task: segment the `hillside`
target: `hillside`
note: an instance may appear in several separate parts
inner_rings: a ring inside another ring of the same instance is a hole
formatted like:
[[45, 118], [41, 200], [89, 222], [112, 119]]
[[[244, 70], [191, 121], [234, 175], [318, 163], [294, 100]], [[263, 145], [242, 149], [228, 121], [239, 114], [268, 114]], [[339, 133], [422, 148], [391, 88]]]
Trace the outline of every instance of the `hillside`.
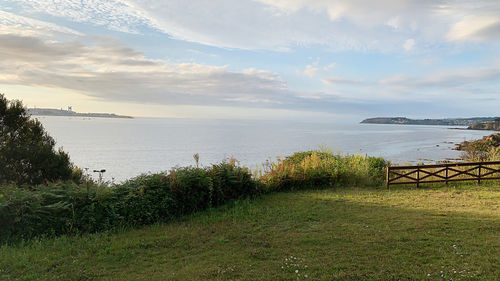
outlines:
[[0, 246], [0, 280], [7, 280], [497, 280], [500, 272], [500, 186], [491, 184], [478, 187], [473, 185], [444, 188], [378, 190], [374, 189], [334, 189], [270, 194], [254, 200], [239, 201], [231, 205], [196, 214], [174, 222], [137, 229], [26, 242], [16, 246]]
[[82, 117], [88, 117], [111, 118], [134, 118], [130, 116], [118, 115], [117, 115], [113, 113], [80, 113], [69, 110], [58, 109], [42, 108], [29, 108], [28, 113], [33, 116], [59, 116]]
[[495, 117], [482, 117], [447, 119], [411, 119], [404, 117], [377, 117], [375, 118], [369, 118], [362, 121], [360, 123], [373, 124], [389, 124], [412, 125], [432, 125], [455, 126], [471, 126], [471, 125], [483, 122], [490, 122], [495, 120]]

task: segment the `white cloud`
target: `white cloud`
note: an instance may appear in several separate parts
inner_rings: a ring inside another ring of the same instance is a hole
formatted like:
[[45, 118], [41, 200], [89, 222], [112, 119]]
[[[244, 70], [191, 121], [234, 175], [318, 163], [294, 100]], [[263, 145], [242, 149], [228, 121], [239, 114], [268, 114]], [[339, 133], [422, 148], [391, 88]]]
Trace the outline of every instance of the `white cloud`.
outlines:
[[277, 74], [268, 71], [253, 69], [247, 69], [240, 72], [230, 71], [224, 66], [211, 66], [191, 63], [175, 64], [168, 64], [162, 61], [145, 58], [140, 52], [118, 45], [102, 43], [94, 46], [89, 46], [76, 42], [60, 42], [32, 37], [13, 35], [0, 35], [0, 74], [0, 84], [48, 87], [71, 90], [105, 100], [166, 104], [217, 105], [267, 104], [285, 104], [296, 98]]
[[386, 25], [387, 25], [393, 28], [394, 29], [399, 29], [401, 25], [401, 21], [399, 17], [395, 16], [397, 17], [393, 17], [389, 19], [386, 23]]
[[415, 40], [413, 39], [407, 39], [403, 45], [403, 48], [407, 51], [408, 51], [412, 50], [415, 45]]
[[379, 80], [380, 84], [388, 86], [403, 87], [421, 90], [423, 88], [453, 89], [457, 89], [461, 87], [477, 84], [488, 83], [500, 83], [500, 67], [473, 67], [475, 68], [456, 69], [437, 72], [421, 77], [408, 77], [404, 75], [396, 75]]
[[360, 79], [332, 76], [322, 79], [322, 83], [335, 89], [338, 96], [353, 100], [359, 100], [364, 102], [373, 101], [408, 101], [433, 102], [438, 103], [442, 102], [447, 103], [451, 100], [457, 103], [474, 99], [469, 105], [473, 106], [481, 100], [487, 99], [498, 100], [498, 87], [500, 84], [500, 67], [493, 65], [488, 67], [473, 67], [469, 68], [444, 70], [421, 76], [411, 76], [400, 74], [393, 75], [377, 80]]
[[319, 70], [319, 68], [317, 66], [313, 65], [307, 65], [304, 70], [303, 72], [306, 76], [310, 77], [314, 77], [317, 73]]
[[[380, 1], [296, 0], [232, 0], [192, 1], [176, 0], [163, 1], [143, 0], [37, 0], [9, 0], [21, 3], [22, 11], [0, 12], [0, 83], [68, 89], [92, 97], [114, 101], [146, 102], [173, 105], [179, 104], [221, 106], [261, 106], [271, 108], [303, 108], [331, 112], [341, 101], [389, 101], [393, 99], [423, 100], [458, 95], [463, 98], [479, 94], [492, 98], [494, 87], [486, 84], [498, 84], [498, 69], [494, 67], [448, 71], [420, 77], [394, 76], [376, 81], [369, 77], [328, 76], [321, 80], [320, 90], [312, 93], [292, 91], [278, 73], [252, 68], [232, 72], [228, 66], [212, 66], [193, 63], [173, 64], [147, 58], [138, 51], [110, 42], [84, 42], [80, 32], [33, 18], [49, 19], [60, 22], [57, 18], [105, 27], [114, 30], [133, 33], [159, 31], [178, 39], [221, 47], [252, 49], [292, 50], [313, 45], [325, 52], [343, 50], [376, 50], [384, 52], [402, 52], [444, 44], [459, 44], [466, 41], [498, 41], [500, 37], [500, 1], [458, 1], [450, 5], [448, 0], [384, 0]], [[335, 63], [324, 65], [311, 59], [308, 66], [297, 66], [297, 73], [317, 77], [335, 67]]]
[[22, 16], [12, 13], [0, 10], [0, 34], [14, 34], [26, 36], [45, 36], [60, 35], [64, 34], [68, 35], [83, 36], [83, 34], [72, 29], [64, 27], [51, 23]]
[[232, 48], [288, 50], [298, 45], [323, 45], [333, 50], [361, 50], [376, 49], [386, 51], [400, 51], [397, 47], [402, 40], [406, 40], [409, 35], [424, 46], [425, 42], [482, 40], [498, 40], [500, 32], [500, 2], [488, 0], [470, 2], [466, 0], [450, 3], [446, 0], [385, 0], [379, 1], [349, 0], [216, 0], [209, 1], [195, 0], [171, 0], [167, 1], [147, 0], [62, 0], [58, 1], [46, 0], [12, 0], [24, 4], [26, 12], [47, 14], [57, 17], [62, 17], [73, 21], [105, 26], [110, 29], [126, 32], [139, 32], [146, 27], [161, 31], [179, 39], [215, 46]]
[[67, 93], [84, 97], [94, 102], [136, 104], [140, 106], [149, 105], [182, 106], [201, 106], [215, 108], [241, 108], [247, 110], [251, 108], [264, 108], [275, 110], [288, 110], [343, 114], [355, 110], [352, 99], [338, 100], [339, 95], [335, 93], [295, 91], [289, 88], [279, 75], [273, 72], [251, 68], [240, 71], [229, 70], [227, 66], [215, 66], [192, 63], [171, 64], [160, 60], [147, 59], [142, 53], [115, 43], [105, 42], [87, 42], [83, 44], [77, 41], [58, 41], [26, 36], [7, 34], [0, 36], [0, 84], [3, 88], [23, 87], [27, 89], [52, 89], [59, 93]]
[[323, 66], [323, 70], [327, 71], [336, 67], [336, 63], [334, 62], [333, 62], [328, 65], [324, 67]]
[[330, 85], [363, 85], [367, 83], [367, 81], [360, 79], [352, 79], [344, 78], [332, 75], [321, 80], [323, 84]]
[[138, 33], [139, 27], [146, 26], [154, 27], [154, 23], [150, 21], [148, 15], [143, 12], [140, 7], [133, 4], [132, 2], [124, 0], [60, 0], [56, 1], [50, 0], [13, 0], [22, 4], [26, 7], [25, 11], [31, 13], [37, 13], [48, 14], [55, 17], [65, 18], [75, 22], [88, 23], [95, 25], [102, 25], [112, 30], [133, 33]]
[[448, 39], [454, 41], [466, 41], [464, 40], [482, 41], [486, 39], [490, 36], [489, 32], [491, 32], [496, 36], [500, 36], [500, 16], [468, 16], [453, 25], [447, 36]]

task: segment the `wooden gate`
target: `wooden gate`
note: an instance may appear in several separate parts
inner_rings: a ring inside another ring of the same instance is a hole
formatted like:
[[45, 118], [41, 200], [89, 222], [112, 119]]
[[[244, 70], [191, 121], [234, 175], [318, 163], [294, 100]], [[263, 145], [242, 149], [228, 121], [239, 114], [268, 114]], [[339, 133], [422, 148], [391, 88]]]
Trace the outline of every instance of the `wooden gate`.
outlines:
[[426, 165], [408, 166], [388, 166], [386, 173], [386, 185], [388, 189], [390, 185], [405, 184], [416, 184], [417, 189], [421, 183], [434, 183], [443, 182], [447, 184], [450, 182], [459, 181], [477, 181], [479, 185], [484, 180], [493, 180], [500, 179], [500, 161], [492, 161], [490, 162], [453, 163], [447, 164]]

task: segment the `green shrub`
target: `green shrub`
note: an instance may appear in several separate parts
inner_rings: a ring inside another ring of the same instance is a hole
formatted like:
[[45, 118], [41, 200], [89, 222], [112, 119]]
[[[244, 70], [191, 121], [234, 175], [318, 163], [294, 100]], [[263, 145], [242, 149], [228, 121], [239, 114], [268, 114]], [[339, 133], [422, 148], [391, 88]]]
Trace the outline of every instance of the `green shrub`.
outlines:
[[210, 201], [212, 206], [218, 206], [230, 200], [240, 199], [242, 198], [249, 197], [258, 193], [257, 187], [257, 183], [253, 180], [250, 172], [247, 168], [241, 167], [235, 165], [235, 160], [233, 158], [228, 162], [224, 162], [212, 166], [207, 172], [212, 181], [210, 191]]
[[162, 173], [158, 174], [144, 174], [123, 183], [115, 188], [115, 192], [119, 200], [117, 203], [123, 220], [129, 224], [136, 225], [149, 224], [160, 221], [167, 221], [177, 214], [175, 199], [170, 189], [168, 177]]
[[45, 235], [56, 235], [68, 232], [71, 227], [71, 190], [75, 188], [72, 184], [63, 187], [57, 183], [49, 186], [40, 186], [32, 189], [18, 188], [14, 186], [7, 186], [2, 189], [0, 199], [0, 238], [8, 237], [27, 238], [34, 236]]
[[14, 183], [19, 185], [26, 184], [39, 184], [45, 182], [71, 179], [73, 167], [68, 155], [64, 151], [55, 149], [55, 141], [52, 137], [48, 135], [41, 123], [36, 119], [32, 120], [20, 101], [9, 101], [0, 93], [0, 184]]
[[252, 178], [250, 171], [246, 168], [238, 166], [234, 158], [205, 168], [191, 167], [175, 168], [168, 173], [144, 174], [117, 185], [99, 185], [81, 175], [81, 171], [74, 172], [82, 183], [78, 184], [72, 181], [20, 188], [12, 185], [0, 188], [0, 240], [10, 240], [25, 239], [37, 236], [50, 236], [64, 234], [77, 234], [101, 231], [120, 226], [136, 226], [168, 221], [179, 216], [221, 205], [230, 201], [253, 196], [262, 193], [312, 187], [358, 185], [381, 185], [384, 179], [384, 169], [387, 164], [384, 159], [357, 155], [336, 155], [326, 151], [309, 151], [295, 154], [270, 166], [269, 171], [257, 179]]
[[187, 167], [183, 168], [178, 168], [171, 171], [169, 175], [170, 189], [175, 199], [177, 214], [186, 214], [195, 211], [203, 210], [210, 207], [210, 192], [212, 184], [212, 180], [208, 176], [206, 171], [200, 168]]
[[269, 190], [274, 191], [289, 190], [314, 186], [346, 186], [351, 185], [372, 186], [381, 185], [384, 180], [384, 169], [388, 163], [382, 158], [372, 157], [357, 155], [336, 155], [328, 151], [310, 151], [296, 153], [284, 159], [270, 165], [269, 171], [260, 178]]
[[257, 193], [257, 185], [246, 168], [236, 166], [234, 162], [223, 162], [207, 169], [189, 167], [173, 169], [170, 173], [144, 174], [117, 185], [97, 185], [90, 181], [78, 185], [73, 182], [63, 182], [37, 186], [20, 188], [12, 185], [0, 188], [0, 240], [24, 239], [36, 236], [50, 236], [64, 234], [86, 233], [107, 230], [119, 226], [136, 226], [168, 221], [176, 217], [223, 204], [230, 200], [251, 196]]

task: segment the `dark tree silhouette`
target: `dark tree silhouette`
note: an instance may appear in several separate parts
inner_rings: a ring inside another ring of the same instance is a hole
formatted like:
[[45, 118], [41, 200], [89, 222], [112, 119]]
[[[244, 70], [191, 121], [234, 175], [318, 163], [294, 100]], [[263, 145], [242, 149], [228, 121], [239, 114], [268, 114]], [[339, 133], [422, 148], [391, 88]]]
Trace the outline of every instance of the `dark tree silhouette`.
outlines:
[[4, 95], [0, 93], [0, 184], [13, 183], [20, 185], [25, 184], [40, 184], [44, 182], [70, 179], [72, 175], [73, 167], [68, 155], [60, 149], [55, 151], [55, 141], [44, 129], [41, 123], [36, 119], [31, 119], [27, 111], [23, 106], [21, 101], [15, 100], [10, 101], [6, 99]]

